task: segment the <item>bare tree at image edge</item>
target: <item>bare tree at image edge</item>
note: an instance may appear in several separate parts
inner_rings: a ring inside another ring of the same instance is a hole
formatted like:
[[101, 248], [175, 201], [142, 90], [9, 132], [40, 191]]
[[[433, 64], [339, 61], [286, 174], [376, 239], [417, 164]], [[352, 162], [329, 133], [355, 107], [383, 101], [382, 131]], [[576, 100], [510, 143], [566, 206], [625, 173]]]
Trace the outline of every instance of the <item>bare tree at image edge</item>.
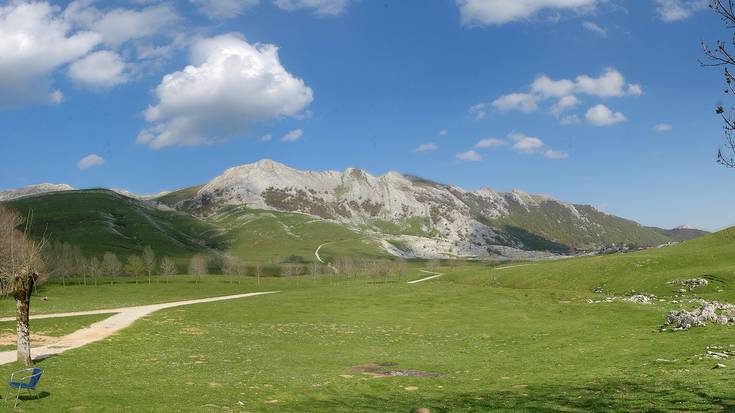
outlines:
[[[706, 59], [699, 62], [704, 67], [724, 67], [723, 73], [726, 86], [723, 92], [727, 95], [735, 95], [735, 76], [731, 70], [735, 65], [735, 52], [727, 48], [730, 46], [735, 47], [735, 33], [729, 41], [718, 40], [714, 46], [710, 46], [703, 42], [702, 45]], [[735, 109], [731, 106], [727, 109], [723, 103], [716, 106], [716, 113], [721, 116], [723, 123], [723, 131], [725, 143], [718, 148], [717, 155], [717, 162], [729, 168], [735, 168]], [[709, 6], [723, 21], [727, 29], [735, 29], [735, 0], [712, 0]]]
[[27, 366], [32, 366], [29, 318], [31, 297], [35, 287], [46, 279], [45, 268], [40, 254], [46, 241], [34, 241], [29, 235], [30, 219], [26, 220], [24, 230], [17, 229], [24, 223], [23, 218], [15, 211], [0, 205], [0, 293], [7, 296], [12, 296], [16, 302], [17, 346], [17, 361]]

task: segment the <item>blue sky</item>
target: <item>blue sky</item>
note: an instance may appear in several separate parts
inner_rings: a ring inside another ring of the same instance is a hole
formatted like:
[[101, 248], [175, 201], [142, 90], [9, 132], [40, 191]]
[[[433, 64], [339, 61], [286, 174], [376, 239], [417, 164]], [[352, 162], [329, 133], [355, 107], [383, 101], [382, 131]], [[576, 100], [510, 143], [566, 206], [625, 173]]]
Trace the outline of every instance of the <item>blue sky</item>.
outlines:
[[714, 106], [723, 99], [721, 70], [700, 67], [701, 43], [727, 37], [727, 31], [701, 0], [521, 0], [400, 0], [201, 0], [178, 2], [132, 1], [0, 2], [0, 35], [14, 40], [0, 45], [0, 120], [3, 148], [0, 169], [0, 189], [42, 182], [67, 183], [76, 187], [115, 187], [148, 194], [206, 182], [229, 167], [268, 157], [302, 169], [365, 168], [376, 175], [395, 170], [473, 189], [488, 187], [504, 192], [516, 188], [588, 205], [650, 225], [669, 227], [686, 224], [712, 230], [735, 223], [735, 194], [728, 190], [735, 181], [735, 173], [716, 164], [713, 157], [722, 137]]

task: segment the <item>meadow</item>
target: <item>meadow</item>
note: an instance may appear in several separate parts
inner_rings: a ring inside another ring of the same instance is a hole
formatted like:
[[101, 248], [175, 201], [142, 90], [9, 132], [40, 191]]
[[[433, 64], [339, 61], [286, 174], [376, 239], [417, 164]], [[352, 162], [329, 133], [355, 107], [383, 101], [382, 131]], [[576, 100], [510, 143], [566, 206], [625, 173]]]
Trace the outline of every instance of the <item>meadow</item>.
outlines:
[[[438, 268], [445, 275], [416, 285], [405, 282], [426, 276], [418, 271], [426, 263], [412, 262], [411, 275], [403, 278], [356, 278], [335, 276], [262, 277], [259, 285], [254, 277], [206, 276], [200, 284], [180, 275], [165, 283], [157, 278], [152, 284], [128, 282], [97, 286], [45, 284], [36, 295], [48, 297], [48, 301], [33, 300], [32, 312], [43, 313], [144, 304], [253, 291], [281, 291], [277, 294], [174, 308], [153, 313], [108, 339], [38, 362], [46, 370], [39, 389], [43, 392], [41, 400], [24, 400], [21, 411], [198, 412], [410, 412], [425, 408], [433, 412], [521, 411], [706, 411], [735, 409], [730, 362], [703, 357], [712, 346], [728, 349], [735, 345], [731, 326], [710, 325], [679, 332], [660, 332], [668, 311], [682, 306], [681, 300], [696, 297], [734, 303], [735, 231], [726, 231], [671, 247], [624, 254], [535, 263], [488, 264], [471, 262]], [[32, 321], [32, 329], [62, 332], [95, 320], [51, 319]], [[683, 294], [667, 282], [676, 278], [707, 277], [710, 285]], [[654, 294], [661, 300], [648, 305], [619, 301], [604, 302], [604, 297], [624, 297], [634, 291]], [[12, 303], [3, 300], [0, 315], [12, 315]], [[0, 366], [5, 375], [18, 366]], [[713, 369], [715, 363], [724, 363], [728, 368]]]

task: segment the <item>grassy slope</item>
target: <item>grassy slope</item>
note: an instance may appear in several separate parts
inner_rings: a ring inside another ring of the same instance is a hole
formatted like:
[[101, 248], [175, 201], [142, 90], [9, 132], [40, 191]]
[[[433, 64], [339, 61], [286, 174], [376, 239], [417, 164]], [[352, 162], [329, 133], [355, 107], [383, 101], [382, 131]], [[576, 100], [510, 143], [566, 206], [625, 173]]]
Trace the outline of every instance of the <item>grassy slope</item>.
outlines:
[[153, 199], [167, 205], [171, 207], [175, 207], [177, 203], [193, 198], [196, 194], [204, 185], [199, 185], [178, 190]]
[[232, 241], [228, 249], [229, 253], [243, 258], [250, 262], [278, 262], [289, 256], [302, 256], [307, 263], [316, 260], [314, 253], [319, 244], [327, 243], [320, 252], [321, 257], [328, 260], [337, 255], [351, 255], [356, 254], [372, 256], [385, 256], [385, 252], [363, 235], [353, 231], [343, 225], [300, 214], [255, 210], [239, 207], [227, 207], [207, 219], [207, 221], [227, 230], [228, 236]]
[[[42, 388], [48, 397], [22, 404], [25, 411], [58, 411], [87, 408], [97, 411], [184, 411], [347, 412], [406, 411], [428, 406], [433, 412], [506, 411], [608, 411], [735, 410], [729, 369], [712, 370], [715, 361], [698, 358], [711, 345], [732, 345], [732, 327], [711, 326], [678, 333], [657, 332], [666, 312], [677, 305], [667, 302], [647, 306], [628, 303], [587, 304], [595, 286], [603, 284], [610, 294], [621, 294], [634, 288], [672, 299], [670, 279], [708, 274], [716, 281], [702, 292], [701, 296], [734, 302], [735, 231], [728, 231], [672, 247], [629, 254], [542, 263], [501, 270], [476, 264], [454, 269], [443, 268], [447, 275], [426, 283], [410, 285], [404, 283], [297, 278], [268, 280], [281, 283], [280, 294], [236, 301], [191, 306], [155, 313], [110, 339], [41, 362], [47, 373]], [[352, 366], [372, 362], [396, 362], [402, 368], [441, 372], [443, 376], [371, 378], [348, 370]], [[49, 285], [46, 291], [51, 301], [71, 303], [83, 293], [62, 294], [64, 287]], [[197, 286], [203, 292], [236, 287], [215, 276]], [[138, 294], [155, 295], [162, 283], [126, 290], [126, 296]], [[85, 287], [99, 296], [117, 297], [112, 286], [108, 291]], [[97, 386], [85, 386], [91, 376], [99, 379]]]
[[186, 256], [219, 246], [221, 235], [215, 227], [202, 221], [183, 214], [151, 208], [140, 202], [106, 190], [85, 190], [52, 193], [10, 201], [9, 205], [18, 209], [25, 215], [32, 210], [34, 222], [33, 233], [38, 236], [45, 234], [52, 241], [60, 241], [78, 245], [88, 254], [101, 256], [105, 251], [111, 251], [124, 256], [134, 253], [139, 254], [147, 244], [153, 246], [159, 255]]

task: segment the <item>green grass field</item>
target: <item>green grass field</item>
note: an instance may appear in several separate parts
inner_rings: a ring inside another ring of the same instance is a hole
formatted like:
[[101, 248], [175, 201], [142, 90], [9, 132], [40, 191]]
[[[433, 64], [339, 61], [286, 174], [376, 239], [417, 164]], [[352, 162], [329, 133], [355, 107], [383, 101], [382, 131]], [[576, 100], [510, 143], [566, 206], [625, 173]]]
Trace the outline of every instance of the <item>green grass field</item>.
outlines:
[[[39, 293], [50, 300], [32, 303], [35, 312], [51, 312], [149, 303], [258, 290], [281, 290], [278, 294], [176, 308], [154, 313], [106, 340], [39, 362], [46, 371], [40, 387], [44, 398], [22, 402], [22, 411], [167, 412], [410, 412], [423, 407], [435, 412], [531, 411], [707, 411], [735, 409], [731, 362], [701, 358], [709, 346], [735, 347], [732, 327], [711, 325], [677, 333], [658, 331], [668, 311], [681, 305], [669, 301], [682, 298], [668, 282], [674, 279], [707, 276], [711, 285], [685, 295], [735, 303], [735, 231], [727, 231], [675, 246], [627, 254], [528, 264], [504, 269], [477, 263], [439, 269], [445, 276], [412, 286], [404, 282], [424, 276], [415, 262], [410, 276], [403, 279], [316, 277], [263, 278], [259, 287], [251, 276], [232, 284], [228, 277], [210, 276], [198, 285], [183, 275], [168, 283], [79, 286], [45, 285]], [[648, 305], [619, 302], [588, 304], [586, 300], [625, 295], [632, 290], [655, 294], [666, 301]], [[3, 302], [2, 314], [12, 313], [11, 302]], [[715, 362], [724, 362], [729, 368], [713, 369]], [[2, 366], [1, 375], [18, 366]], [[375, 377], [392, 370], [396, 376]]]

